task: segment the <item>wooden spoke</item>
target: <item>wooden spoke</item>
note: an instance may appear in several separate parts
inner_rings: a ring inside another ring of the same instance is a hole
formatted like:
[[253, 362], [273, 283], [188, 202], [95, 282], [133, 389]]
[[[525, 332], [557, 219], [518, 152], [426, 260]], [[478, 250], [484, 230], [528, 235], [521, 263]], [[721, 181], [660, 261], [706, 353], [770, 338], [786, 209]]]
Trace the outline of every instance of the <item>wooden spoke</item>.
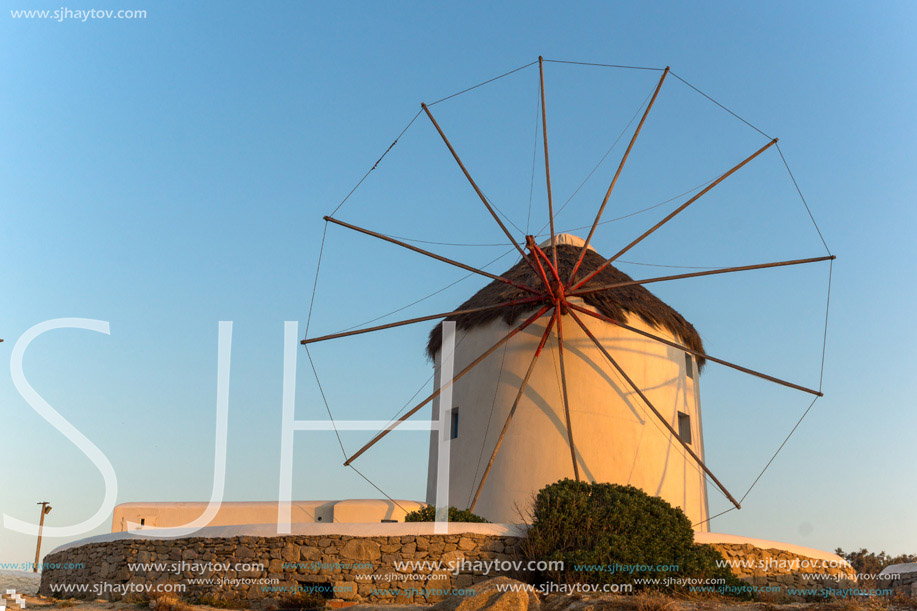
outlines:
[[469, 507], [469, 511], [473, 511], [481, 493], [484, 485], [506, 434], [511, 421], [527, 386], [537, 361], [542, 351], [552, 329], [558, 311], [555, 308], [547, 325], [541, 340], [534, 354], [529, 367], [521, 383], [510, 411], [493, 450], [488, 463], [482, 476], [471, 503]]
[[693, 355], [707, 360], [768, 381], [818, 396], [824, 396], [821, 392], [774, 377], [721, 359], [709, 355], [686, 346], [617, 321], [611, 318], [577, 305], [568, 303], [568, 307], [603, 321], [610, 323], [666, 345], [673, 347]]
[[567, 282], [568, 286], [573, 281], [575, 275], [581, 264], [613, 190], [646, 119], [657, 97], [663, 83], [669, 72], [669, 67], [666, 67], [662, 74], [645, 111], [631, 139], [608, 189], [576, 262], [573, 267]]
[[551, 292], [556, 294], [558, 292], [563, 296], [563, 284], [560, 280], [558, 270], [555, 265], [551, 262], [541, 248], [536, 245], [534, 247], [535, 251], [545, 262], [549, 267], [555, 280], [557, 289]]
[[557, 268], [556, 241], [550, 171], [548, 139], [547, 133], [546, 112], [545, 96], [544, 75], [543, 65], [544, 61], [542, 56], [538, 57], [539, 66], [542, 120], [543, 144], [545, 163], [547, 193], [550, 231], [551, 247], [553, 252], [553, 259], [554, 267]]
[[756, 157], [778, 142], [776, 138], [719, 177], [697, 194], [691, 198], [613, 256], [585, 277], [570, 287], [574, 290], [580, 287], [603, 270], [621, 256], [684, 210], [724, 180]]
[[[453, 384], [516, 335], [537, 320], [551, 307], [543, 306], [518, 326], [513, 329], [505, 336], [456, 375], [452, 379], [447, 386]], [[445, 387], [440, 387], [420, 403], [407, 412], [396, 421], [392, 423], [345, 461], [344, 466], [347, 466], [390, 432], [439, 395]]]
[[741, 509], [741, 505], [729, 492], [725, 487], [698, 456], [680, 436], [677, 432], [621, 367], [574, 312], [570, 311], [572, 317], [627, 383], [632, 388], [645, 404], [662, 423], [685, 450], [714, 482], [737, 509]]
[[486, 306], [430, 315], [381, 325], [377, 326], [332, 334], [313, 338], [302, 339], [300, 344], [304, 345], [371, 332], [413, 324], [448, 317], [474, 313], [493, 309], [516, 306], [546, 300], [546, 296], [509, 301]]
[[[534, 242], [534, 237], [530, 235], [526, 237], [528, 247], [534, 259], [539, 276], [552, 302], [556, 302], [557, 296], [545, 271], [538, 254], [539, 253], [543, 256], [543, 253]], [[544, 256], [546, 261], [550, 266], [550, 262]]]
[[580, 481], [578, 466], [573, 438], [571, 416], [569, 406], [567, 387], [565, 372], [563, 342], [562, 317], [562, 311], [557, 316], [557, 329], [558, 349], [563, 400], [566, 422], [568, 442], [570, 449], [574, 473], [576, 481]]
[[634, 280], [593, 287], [586, 287], [571, 291], [569, 295], [579, 296], [602, 291], [629, 286], [689, 278], [707, 276], [728, 273], [795, 265], [832, 260], [837, 256], [831, 255], [820, 257], [785, 261], [711, 270], [666, 276], [640, 280]]
[[524, 284], [510, 280], [436, 254], [368, 229], [362, 228], [325, 215], [324, 220], [397, 245], [432, 258], [466, 270], [513, 286], [534, 294], [540, 294], [541, 292]]
[[436, 120], [433, 116], [426, 104], [421, 103], [422, 108], [429, 118], [467, 179], [480, 199], [506, 236], [521, 255], [523, 260], [527, 261], [531, 267], [532, 263], [499, 217], [470, 174]]

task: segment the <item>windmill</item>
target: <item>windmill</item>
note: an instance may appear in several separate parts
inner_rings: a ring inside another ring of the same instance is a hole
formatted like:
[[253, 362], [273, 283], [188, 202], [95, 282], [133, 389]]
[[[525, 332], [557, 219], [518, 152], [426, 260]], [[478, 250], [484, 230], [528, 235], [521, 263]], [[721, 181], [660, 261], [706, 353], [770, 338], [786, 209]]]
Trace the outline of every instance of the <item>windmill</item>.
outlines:
[[[544, 59], [539, 56], [538, 63], [549, 239], [539, 244], [531, 234], [521, 241], [510, 231], [470, 173], [426, 103], [416, 117], [426, 115], [471, 188], [519, 256], [519, 262], [500, 276], [443, 256], [391, 236], [326, 215], [325, 223], [350, 229], [487, 278], [492, 282], [456, 310], [312, 338], [302, 339], [303, 345], [436, 320], [454, 321], [465, 334], [462, 350], [454, 353], [457, 373], [344, 460], [346, 467], [429, 403], [436, 403], [447, 386], [457, 395], [456, 405], [433, 413], [450, 413], [453, 438], [447, 446], [431, 439], [431, 466], [440, 451], [451, 452], [450, 500], [468, 496], [467, 506], [494, 521], [511, 521], [518, 504], [539, 488], [565, 475], [580, 480], [633, 483], [682, 507], [700, 530], [710, 519], [705, 488], [708, 478], [737, 510], [742, 505], [704, 461], [697, 374], [707, 361], [816, 397], [822, 396], [821, 389], [810, 388], [707, 354], [692, 324], [649, 292], [644, 285], [715, 275], [834, 261], [832, 255], [722, 268], [634, 280], [613, 266], [617, 260], [772, 146], [780, 150], [774, 137], [711, 182], [610, 256], [599, 255], [591, 244], [622, 171], [671, 69], [663, 69], [585, 238], [555, 232], [544, 74]], [[477, 389], [497, 387], [506, 371], [515, 381], [510, 392], [495, 397], [489, 406]], [[481, 417], [498, 415], [503, 424], [494, 440], [481, 428]], [[435, 328], [428, 345], [428, 355], [441, 365], [440, 335]], [[470, 458], [475, 447], [487, 447], [489, 459], [483, 469]], [[643, 441], [646, 427], [655, 427], [655, 441]], [[545, 360], [557, 363], [556, 383]], [[431, 468], [427, 497], [436, 484]], [[503, 354], [499, 367], [492, 357], [501, 349]]]

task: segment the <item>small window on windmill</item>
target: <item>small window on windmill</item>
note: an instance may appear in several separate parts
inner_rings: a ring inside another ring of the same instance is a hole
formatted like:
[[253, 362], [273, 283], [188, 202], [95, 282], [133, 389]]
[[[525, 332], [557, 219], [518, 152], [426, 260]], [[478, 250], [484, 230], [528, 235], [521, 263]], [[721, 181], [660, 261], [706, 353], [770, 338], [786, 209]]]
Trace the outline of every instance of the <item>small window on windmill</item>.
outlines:
[[450, 431], [450, 439], [455, 439], [458, 437], [459, 415], [459, 409], [456, 407], [451, 410], [450, 417], [451, 426]]
[[142, 528], [145, 524], [145, 518], [140, 518], [140, 525]]
[[688, 444], [692, 444], [691, 425], [690, 415], [680, 411], [677, 413], [678, 419], [678, 430], [679, 438], [684, 442]]
[[694, 380], [695, 376], [694, 358], [691, 354], [686, 352], [685, 355], [685, 364], [686, 378]]

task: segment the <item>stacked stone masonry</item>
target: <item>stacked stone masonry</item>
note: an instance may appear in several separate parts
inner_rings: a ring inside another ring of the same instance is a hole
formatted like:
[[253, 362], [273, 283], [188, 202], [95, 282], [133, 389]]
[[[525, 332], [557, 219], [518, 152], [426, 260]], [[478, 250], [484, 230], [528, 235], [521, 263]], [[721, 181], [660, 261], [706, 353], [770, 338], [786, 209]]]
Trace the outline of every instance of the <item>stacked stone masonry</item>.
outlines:
[[[344, 535], [267, 537], [198, 538], [163, 540], [128, 539], [84, 545], [49, 555], [45, 560], [46, 565], [77, 566], [82, 568], [45, 570], [39, 593], [50, 596], [139, 600], [170, 591], [182, 599], [224, 604], [238, 602], [277, 599], [293, 593], [315, 592], [327, 598], [398, 603], [438, 602], [453, 589], [462, 589], [504, 573], [498, 571], [487, 576], [471, 567], [461, 568], [454, 575], [450, 563], [514, 559], [519, 538], [468, 533], [451, 535], [421, 535], [382, 537], [356, 537]], [[55, 584], [70, 584], [70, 594], [54, 592]], [[73, 584], [85, 584], [85, 593], [74, 592]], [[394, 566], [405, 561], [416, 562], [415, 566]]]
[[910, 572], [908, 573], [898, 574], [894, 580], [890, 581], [890, 588], [897, 594], [914, 597], [917, 598], [917, 572]]
[[[298, 593], [313, 592], [326, 598], [397, 604], [436, 602], [455, 590], [462, 590], [498, 575], [511, 575], [509, 571], [495, 570], [485, 575], [476, 561], [516, 561], [520, 537], [464, 533], [460, 534], [356, 537], [347, 535], [162, 539], [127, 539], [87, 544], [52, 553], [44, 559], [45, 565], [76, 568], [48, 568], [42, 575], [40, 594], [62, 598], [102, 598], [110, 600], [141, 600], [169, 592], [185, 600], [221, 605], [265, 603]], [[775, 549], [764, 549], [745, 544], [713, 544], [731, 564], [738, 577], [755, 586], [776, 585], [783, 587], [849, 587], [855, 578], [853, 569]], [[400, 566], [401, 562], [413, 562], [415, 566]]]
[[817, 559], [796, 554], [785, 550], [760, 548], [749, 544], [735, 544], [717, 543], [710, 545], [723, 555], [735, 575], [744, 581], [755, 586], [780, 586], [784, 592], [787, 588], [802, 589], [813, 589], [824, 588], [836, 590], [856, 587], [856, 571], [846, 562]]

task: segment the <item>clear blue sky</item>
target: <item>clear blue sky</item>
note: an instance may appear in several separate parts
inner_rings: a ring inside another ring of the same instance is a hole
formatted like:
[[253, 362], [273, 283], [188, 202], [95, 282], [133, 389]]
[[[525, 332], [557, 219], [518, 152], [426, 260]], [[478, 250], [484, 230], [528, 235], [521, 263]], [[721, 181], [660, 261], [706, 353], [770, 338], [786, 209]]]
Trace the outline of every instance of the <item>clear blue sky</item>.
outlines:
[[[829, 244], [839, 258], [835, 265], [824, 386], [825, 394], [745, 502], [745, 508], [713, 521], [712, 529], [812, 546], [917, 552], [914, 469], [915, 394], [914, 184], [917, 8], [911, 3], [419, 3], [123, 3], [68, 6], [72, 8], [147, 9], [146, 20], [26, 21], [0, 13], [0, 194], [0, 338], [0, 360], [7, 364], [17, 337], [38, 322], [63, 316], [110, 320], [111, 335], [59, 330], [34, 342], [24, 366], [32, 386], [106, 453], [119, 475], [119, 501], [207, 499], [212, 478], [217, 322], [234, 320], [227, 500], [276, 499], [278, 478], [283, 320], [305, 322], [325, 215], [331, 211], [425, 101], [432, 101], [543, 56], [550, 58], [659, 67], [666, 66], [778, 138]], [[710, 352], [811, 386], [818, 384], [827, 267], [817, 266], [656, 285], [653, 290], [697, 325]], [[770, 151], [624, 258], [631, 262], [704, 267], [816, 256], [824, 252], [775, 152]], [[407, 238], [487, 244], [504, 241], [422, 117], [337, 216]], [[673, 197], [710, 179], [765, 143], [766, 139], [669, 78], [605, 216], [618, 217]], [[531, 68], [433, 108], [487, 194], [523, 229], [528, 217], [538, 74]], [[87, 459], [22, 401], [5, 366], [0, 376], [4, 466], [0, 471], [0, 512], [33, 520], [38, 500], [53, 501], [49, 524], [66, 525], [89, 517], [101, 501], [102, 479]], [[565, 201], [650, 93], [658, 73], [550, 65], [546, 73], [556, 200]], [[335, 331], [401, 307], [462, 277], [463, 273], [331, 227], [313, 320], [313, 332]], [[733, 492], [742, 495], [808, 404], [808, 398], [710, 365], [701, 381], [708, 463]], [[422, 351], [427, 326], [315, 348], [313, 353], [336, 417], [385, 418], [396, 412], [431, 373]], [[375, 497], [379, 494], [344, 467], [333, 436], [296, 434], [295, 498]], [[393, 497], [424, 497], [426, 439], [418, 433], [399, 433], [381, 445], [360, 467]], [[562, 230], [589, 223], [622, 150], [620, 145], [557, 220]], [[601, 227], [594, 245], [609, 254], [671, 210], [677, 202]], [[484, 281], [469, 279], [401, 313], [402, 317], [452, 309]], [[297, 417], [318, 419], [325, 414], [301, 351]], [[33, 539], [0, 529], [0, 562], [30, 561]], [[504, 252], [504, 247], [439, 247], [437, 251], [480, 266]], [[532, 228], [547, 220], [540, 162], [535, 167]], [[620, 267], [637, 278], [671, 270], [631, 264]], [[348, 432], [343, 443], [354, 451], [370, 434]], [[3, 8], [60, 8], [60, 4], [22, 3]], [[711, 512], [729, 507], [711, 490]]]

